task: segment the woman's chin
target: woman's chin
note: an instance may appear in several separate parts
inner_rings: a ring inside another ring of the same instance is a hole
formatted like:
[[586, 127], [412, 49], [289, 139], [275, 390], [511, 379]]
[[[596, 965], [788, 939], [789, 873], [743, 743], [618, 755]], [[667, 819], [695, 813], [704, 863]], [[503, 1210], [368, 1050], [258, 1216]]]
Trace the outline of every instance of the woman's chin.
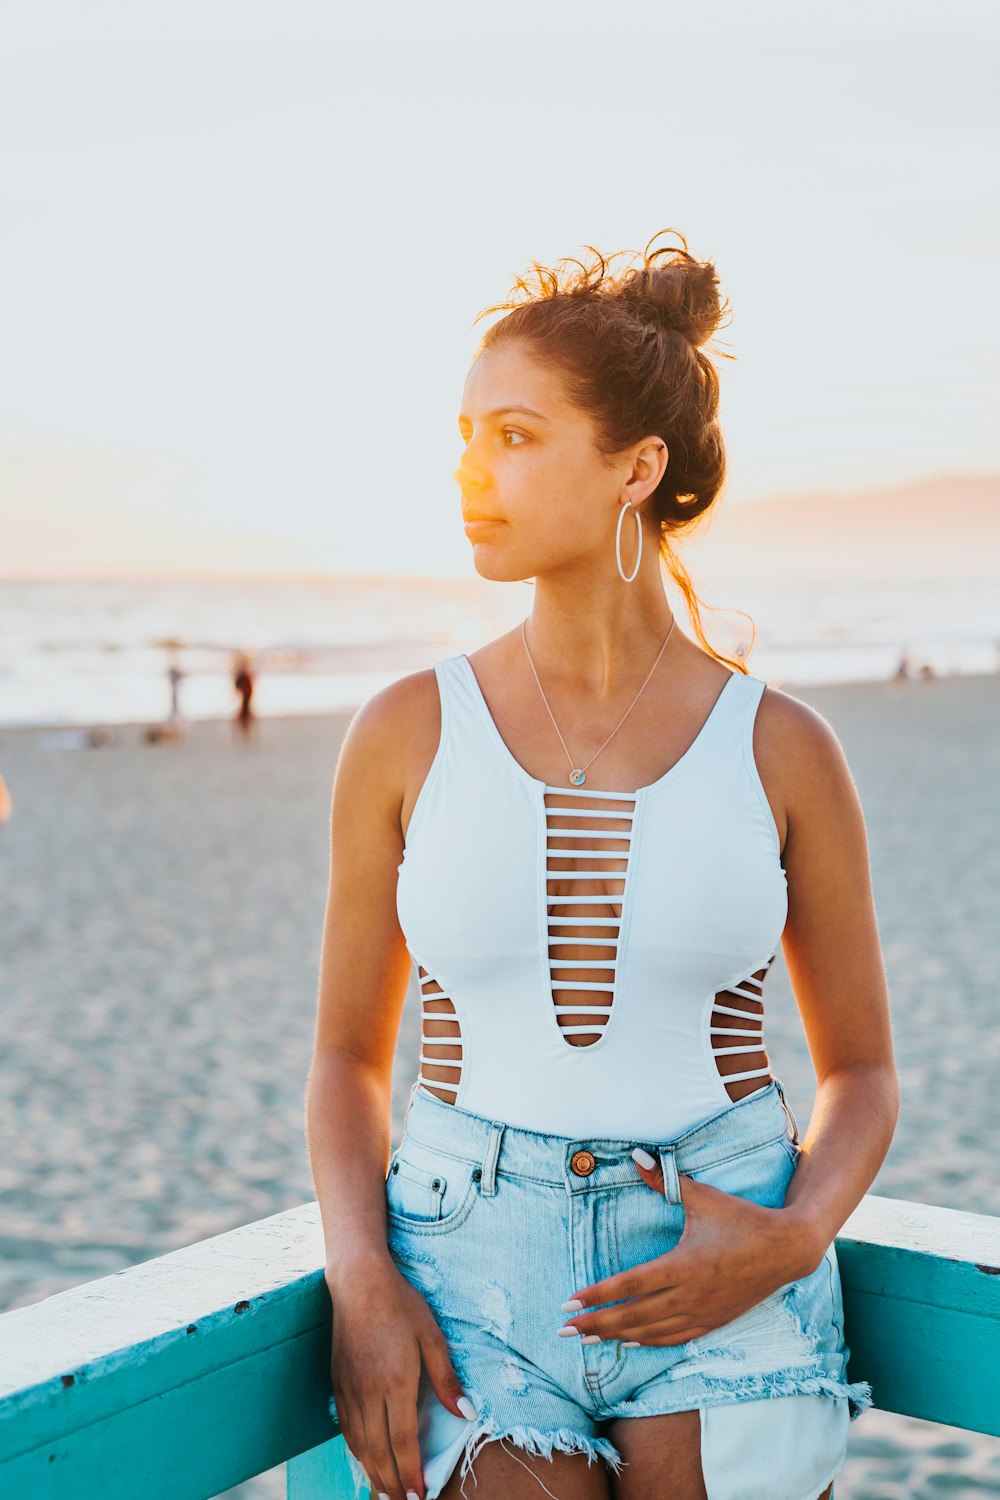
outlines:
[[511, 566], [510, 562], [503, 557], [502, 550], [482, 542], [473, 546], [473, 564], [478, 574], [487, 581], [504, 582], [512, 582], [525, 579], [524, 571]]

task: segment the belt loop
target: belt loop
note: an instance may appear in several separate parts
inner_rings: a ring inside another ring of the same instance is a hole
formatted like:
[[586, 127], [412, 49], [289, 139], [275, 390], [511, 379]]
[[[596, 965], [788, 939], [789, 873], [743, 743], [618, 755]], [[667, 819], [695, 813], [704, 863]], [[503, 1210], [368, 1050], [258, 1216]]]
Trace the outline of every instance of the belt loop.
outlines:
[[799, 1129], [797, 1121], [786, 1100], [784, 1091], [780, 1082], [777, 1077], [773, 1077], [773, 1081], [776, 1087], [782, 1106], [790, 1124], [792, 1133], [792, 1140], [797, 1146], [799, 1143]]
[[505, 1127], [502, 1122], [493, 1121], [490, 1126], [490, 1130], [482, 1162], [480, 1191], [485, 1196], [493, 1196], [496, 1190], [495, 1185], [495, 1170], [500, 1147]]
[[419, 1076], [411, 1086], [403, 1120], [403, 1134], [405, 1136], [410, 1112], [415, 1094], [420, 1082]]
[[664, 1194], [667, 1203], [678, 1205], [682, 1203], [679, 1179], [675, 1159], [675, 1148], [672, 1144], [658, 1148], [664, 1183]]

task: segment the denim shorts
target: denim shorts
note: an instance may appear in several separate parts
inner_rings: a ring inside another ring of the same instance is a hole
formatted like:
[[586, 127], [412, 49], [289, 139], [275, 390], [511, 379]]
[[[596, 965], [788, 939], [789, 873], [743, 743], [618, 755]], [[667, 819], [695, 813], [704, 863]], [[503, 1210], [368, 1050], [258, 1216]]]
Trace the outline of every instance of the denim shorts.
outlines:
[[[833, 1243], [811, 1275], [786, 1284], [729, 1323], [680, 1345], [627, 1347], [615, 1338], [589, 1344], [556, 1335], [570, 1317], [560, 1307], [576, 1290], [664, 1254], [679, 1242], [684, 1222], [678, 1171], [769, 1208], [781, 1208], [798, 1158], [799, 1132], [779, 1080], [774, 1080], [671, 1141], [563, 1137], [512, 1126], [443, 1102], [417, 1081], [411, 1090], [401, 1143], [392, 1155], [386, 1182], [387, 1241], [394, 1263], [430, 1306], [479, 1420], [464, 1420], [443, 1407], [422, 1371], [418, 1396], [419, 1441], [429, 1500], [438, 1495], [461, 1457], [465, 1476], [480, 1445], [495, 1438], [550, 1459], [554, 1449], [602, 1458], [619, 1473], [623, 1457], [599, 1426], [612, 1420], [701, 1409], [703, 1467], [709, 1500], [762, 1496], [769, 1500], [815, 1500], [844, 1462], [847, 1425], [873, 1403], [868, 1382], [847, 1383], [840, 1272]], [[630, 1153], [639, 1145], [662, 1165], [665, 1195], [643, 1182]], [[832, 1415], [842, 1419], [835, 1440], [825, 1435], [811, 1445], [806, 1417], [811, 1410], [829, 1428]], [[746, 1422], [740, 1442], [724, 1426], [736, 1402]], [[347, 1455], [359, 1494], [367, 1478], [349, 1450]], [[718, 1448], [710, 1452], [705, 1438], [718, 1433]], [[764, 1427], [760, 1415], [783, 1420]]]

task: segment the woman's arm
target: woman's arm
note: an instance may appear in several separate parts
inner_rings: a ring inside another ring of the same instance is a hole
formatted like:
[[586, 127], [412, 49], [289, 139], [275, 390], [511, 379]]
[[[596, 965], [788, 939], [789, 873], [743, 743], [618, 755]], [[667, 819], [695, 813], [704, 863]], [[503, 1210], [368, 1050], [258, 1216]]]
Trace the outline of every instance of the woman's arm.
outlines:
[[340, 752], [332, 795], [330, 878], [322, 945], [315, 1049], [307, 1089], [307, 1136], [312, 1172], [323, 1223], [326, 1252], [325, 1276], [332, 1303], [331, 1382], [336, 1418], [347, 1445], [366, 1472], [372, 1492], [424, 1494], [418, 1427], [418, 1390], [423, 1367], [440, 1402], [458, 1418], [474, 1413], [452, 1362], [447, 1342], [426, 1300], [396, 1266], [388, 1247], [385, 1195], [390, 1142], [392, 1064], [411, 967], [396, 911], [397, 868], [402, 857], [403, 758], [424, 746], [432, 703], [435, 745], [441, 723], [433, 670], [401, 679], [368, 701], [352, 720]]
[[768, 713], [763, 702], [755, 730], [762, 742], [758, 763], [766, 776], [768, 763], [779, 773], [788, 829], [782, 857], [788, 880], [788, 916], [781, 943], [817, 1079], [815, 1106], [785, 1202], [785, 1213], [800, 1232], [803, 1275], [815, 1270], [829, 1245], [869, 1189], [889, 1149], [898, 1116], [899, 1094], [893, 1052], [889, 1004], [872, 891], [866, 830], [859, 796], [839, 740], [827, 720], [805, 703], [767, 689]]
[[400, 821], [403, 781], [400, 746], [407, 744], [402, 724], [412, 688], [405, 678], [372, 697], [353, 717], [341, 746], [333, 786], [330, 820], [330, 874], [322, 940], [315, 1046], [306, 1093], [306, 1131], [312, 1174], [323, 1221], [328, 1284], [360, 1263], [388, 1260], [384, 1192], [390, 1150], [392, 1062], [410, 974], [410, 960], [396, 915], [395, 891], [403, 844]]
[[[889, 1148], [898, 1111], [898, 1089], [893, 1059], [888, 1002], [872, 897], [865, 829], [859, 799], [841, 747], [829, 724], [806, 704], [768, 688], [756, 716], [753, 751], [783, 845], [789, 900], [783, 947], [818, 1081], [816, 1105], [781, 1209], [769, 1209], [680, 1173], [685, 1223], [680, 1243], [664, 1255], [575, 1291], [562, 1310], [574, 1313], [563, 1329], [655, 1345], [677, 1345], [721, 1327], [787, 1283], [813, 1274], [840, 1228], [868, 1190]], [[661, 1168], [636, 1165], [645, 1183], [663, 1193]]]

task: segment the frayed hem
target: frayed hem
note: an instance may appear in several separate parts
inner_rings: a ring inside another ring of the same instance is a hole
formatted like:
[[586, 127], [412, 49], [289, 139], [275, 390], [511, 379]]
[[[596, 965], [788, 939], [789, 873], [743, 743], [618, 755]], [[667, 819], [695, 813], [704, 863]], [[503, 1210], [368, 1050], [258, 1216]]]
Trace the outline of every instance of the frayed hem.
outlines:
[[700, 1404], [716, 1404], [711, 1398], [718, 1392], [720, 1404], [733, 1399], [752, 1399], [812, 1394], [822, 1394], [845, 1398], [848, 1403], [849, 1420], [853, 1422], [873, 1405], [873, 1395], [870, 1383], [866, 1381], [847, 1383], [832, 1376], [790, 1372], [782, 1373], [749, 1375], [730, 1380], [717, 1380], [705, 1376], [705, 1395], [711, 1400]]
[[866, 1381], [860, 1381], [847, 1386], [845, 1394], [848, 1400], [850, 1421], [854, 1421], [873, 1406], [873, 1393], [870, 1383]]
[[[477, 1420], [465, 1443], [460, 1472], [462, 1493], [465, 1497], [465, 1480], [480, 1449], [490, 1441], [508, 1442], [532, 1455], [551, 1459], [555, 1451], [587, 1454], [588, 1468], [596, 1459], [603, 1458], [618, 1476], [626, 1462], [612, 1442], [606, 1438], [586, 1436], [566, 1427], [546, 1432], [536, 1428], [523, 1426], [503, 1428], [493, 1418]], [[361, 1500], [363, 1489], [370, 1484], [366, 1471], [345, 1443], [344, 1452], [355, 1486], [355, 1500]], [[533, 1475], [547, 1494], [552, 1495], [538, 1475], [526, 1465], [522, 1465]], [[337, 1420], [335, 1400], [331, 1397], [328, 1404], [330, 1415]]]
[[855, 1385], [847, 1387], [847, 1412], [854, 1423], [870, 1409], [876, 1399], [871, 1392], [871, 1387], [866, 1380], [856, 1380]]
[[848, 1383], [834, 1374], [817, 1373], [814, 1366], [802, 1366], [771, 1372], [761, 1372], [728, 1378], [700, 1376], [684, 1383], [678, 1382], [675, 1389], [669, 1393], [658, 1383], [644, 1400], [625, 1401], [602, 1411], [602, 1420], [660, 1415], [697, 1407], [709, 1407], [747, 1400], [814, 1394], [846, 1399], [850, 1422], [854, 1421], [874, 1404], [871, 1385], [866, 1381]]
[[[625, 1461], [613, 1443], [604, 1438], [591, 1438], [566, 1428], [543, 1432], [535, 1428], [521, 1426], [503, 1429], [495, 1420], [487, 1418], [480, 1422], [467, 1441], [461, 1468], [461, 1493], [465, 1495], [464, 1482], [482, 1445], [492, 1441], [509, 1442], [526, 1452], [552, 1460], [554, 1451], [587, 1454], [588, 1468], [596, 1458], [603, 1458], [618, 1476], [625, 1465]], [[553, 1500], [558, 1500], [529, 1466], [522, 1464]]]

